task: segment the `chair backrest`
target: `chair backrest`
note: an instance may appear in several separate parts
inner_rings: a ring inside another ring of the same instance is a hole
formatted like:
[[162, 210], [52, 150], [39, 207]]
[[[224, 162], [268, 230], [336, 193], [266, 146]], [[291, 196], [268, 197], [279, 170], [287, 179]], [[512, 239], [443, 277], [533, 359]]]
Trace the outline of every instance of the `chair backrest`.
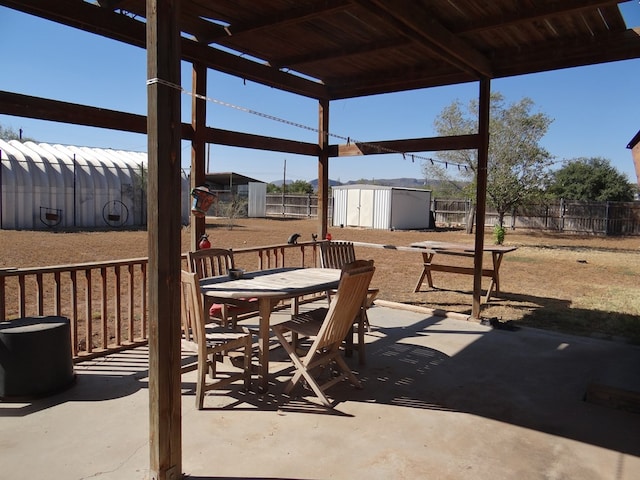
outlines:
[[340, 269], [356, 260], [355, 250], [352, 242], [336, 241], [331, 241], [327, 242], [322, 242], [320, 246], [320, 254], [321, 266], [325, 268], [336, 268]]
[[206, 349], [206, 342], [200, 340], [205, 338], [205, 326], [201, 292], [196, 273], [181, 270], [181, 304], [182, 326], [183, 334], [186, 341], [198, 343], [199, 348], [202, 344]]
[[341, 343], [351, 328], [357, 315], [359, 315], [365, 303], [368, 288], [375, 271], [373, 260], [358, 260], [343, 266], [337, 293], [333, 296], [321, 328], [310, 351], [313, 351]]
[[235, 268], [235, 265], [232, 251], [228, 249], [216, 248], [210, 248], [188, 252], [188, 263], [190, 271], [197, 274], [198, 278], [202, 278], [221, 275], [226, 275], [230, 269]]

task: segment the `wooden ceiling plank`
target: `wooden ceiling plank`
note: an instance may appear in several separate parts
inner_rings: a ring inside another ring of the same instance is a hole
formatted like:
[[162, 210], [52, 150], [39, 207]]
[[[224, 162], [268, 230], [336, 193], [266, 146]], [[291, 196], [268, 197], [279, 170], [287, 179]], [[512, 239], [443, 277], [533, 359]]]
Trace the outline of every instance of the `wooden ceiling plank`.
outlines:
[[449, 61], [453, 58], [463, 65], [464, 69], [470, 69], [478, 75], [492, 77], [492, 70], [490, 62], [484, 55], [456, 36], [441, 24], [423, 8], [413, 0], [397, 0], [390, 2], [383, 0], [356, 0], [360, 2], [371, 2], [387, 14], [384, 18], [392, 17], [402, 23], [409, 30], [419, 37], [429, 47], [436, 53]]
[[216, 42], [224, 44], [224, 39], [228, 36], [233, 36], [237, 37], [249, 34], [254, 34], [266, 29], [272, 30], [281, 28], [285, 26], [310, 21], [322, 16], [332, 13], [342, 11], [352, 7], [350, 0], [319, 0], [312, 4], [297, 6], [284, 12], [282, 11], [275, 12], [270, 16], [260, 16], [259, 20], [253, 23], [233, 24], [228, 27], [228, 31], [220, 32], [212, 32], [206, 37], [199, 39], [205, 43], [211, 43]]
[[517, 26], [526, 23], [530, 23], [537, 20], [543, 20], [552, 17], [556, 17], [596, 8], [607, 7], [620, 3], [619, 1], [613, 0], [566, 0], [562, 2], [551, 2], [531, 8], [521, 7], [514, 11], [500, 16], [493, 16], [482, 21], [475, 21], [469, 24], [453, 30], [453, 33], [466, 35], [473, 34], [510, 26]]
[[594, 63], [605, 63], [640, 58], [640, 28], [634, 28], [623, 32], [594, 37], [589, 42], [579, 38], [572, 41], [550, 42], [526, 50], [520, 49], [508, 52], [503, 52], [494, 59], [494, 64], [497, 76], [502, 77], [573, 67], [590, 65]]
[[387, 49], [397, 48], [408, 45], [409, 41], [405, 36], [368, 43], [361, 45], [355, 45], [343, 48], [328, 49], [324, 51], [320, 51], [310, 54], [286, 57], [281, 57], [269, 62], [273, 66], [279, 68], [287, 67], [292, 68], [296, 66], [327, 60], [340, 60], [349, 57]]

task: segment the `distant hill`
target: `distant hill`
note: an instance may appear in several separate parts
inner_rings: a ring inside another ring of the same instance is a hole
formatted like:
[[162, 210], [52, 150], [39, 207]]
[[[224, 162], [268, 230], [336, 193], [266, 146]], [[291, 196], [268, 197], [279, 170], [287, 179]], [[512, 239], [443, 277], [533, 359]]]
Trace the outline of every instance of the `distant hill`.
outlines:
[[[405, 178], [383, 179], [373, 179], [369, 180], [365, 179], [356, 180], [352, 180], [345, 182], [341, 182], [329, 179], [329, 185], [330, 187], [342, 185], [367, 184], [396, 187], [419, 188], [424, 187], [424, 180], [422, 179], [403, 177]], [[317, 190], [318, 184], [318, 179], [314, 179], [308, 182], [313, 186], [314, 190]], [[281, 186], [283, 182], [282, 180], [271, 182], [271, 183], [277, 186]], [[287, 180], [287, 185], [296, 180]]]
[[419, 188], [424, 186], [424, 179], [408, 178], [395, 178], [393, 179], [370, 179], [372, 180], [363, 179], [355, 181], [351, 181], [344, 183], [347, 185], [356, 184], [360, 184], [364, 183], [385, 186], [398, 187]]
[[[343, 185], [366, 184], [371, 184], [384, 186], [401, 187], [418, 188], [423, 186], [425, 182], [421, 179], [411, 178], [397, 178], [393, 179], [375, 179], [367, 180], [369, 179], [352, 180], [345, 182], [339, 182], [331, 180], [329, 182], [329, 186]], [[310, 182], [316, 189], [317, 187], [318, 181], [315, 179]]]
[[[329, 179], [328, 181], [329, 187], [337, 186], [338, 185], [342, 185], [342, 183], [338, 181]], [[309, 183], [313, 186], [314, 190], [317, 190], [318, 184], [318, 179], [313, 179], [315, 180], [311, 180]]]

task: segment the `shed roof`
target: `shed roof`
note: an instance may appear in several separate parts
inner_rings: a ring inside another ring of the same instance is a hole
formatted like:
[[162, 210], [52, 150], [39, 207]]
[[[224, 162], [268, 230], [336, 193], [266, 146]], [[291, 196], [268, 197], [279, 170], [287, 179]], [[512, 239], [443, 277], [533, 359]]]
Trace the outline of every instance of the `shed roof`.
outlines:
[[218, 172], [214, 173], [207, 173], [205, 176], [206, 182], [213, 186], [222, 186], [226, 187], [230, 185], [245, 185], [252, 182], [266, 183], [259, 180], [240, 174], [233, 172]]
[[636, 134], [631, 140], [627, 146], [628, 149], [633, 149], [640, 140], [640, 129]]
[[408, 187], [390, 186], [370, 184], [350, 184], [346, 185], [333, 186], [332, 189], [358, 189], [381, 190], [399, 190], [406, 191], [427, 192], [431, 192], [431, 190], [419, 188]]

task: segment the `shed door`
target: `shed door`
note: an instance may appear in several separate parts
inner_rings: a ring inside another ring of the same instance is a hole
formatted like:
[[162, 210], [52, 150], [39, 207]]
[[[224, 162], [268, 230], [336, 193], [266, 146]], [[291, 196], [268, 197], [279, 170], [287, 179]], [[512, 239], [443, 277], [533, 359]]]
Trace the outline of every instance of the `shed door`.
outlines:
[[370, 189], [368, 190], [361, 190], [360, 197], [360, 211], [359, 226], [369, 228], [373, 228], [374, 210], [374, 190]]
[[346, 222], [347, 226], [359, 226], [360, 210], [360, 189], [347, 189], [347, 201], [346, 218]]

